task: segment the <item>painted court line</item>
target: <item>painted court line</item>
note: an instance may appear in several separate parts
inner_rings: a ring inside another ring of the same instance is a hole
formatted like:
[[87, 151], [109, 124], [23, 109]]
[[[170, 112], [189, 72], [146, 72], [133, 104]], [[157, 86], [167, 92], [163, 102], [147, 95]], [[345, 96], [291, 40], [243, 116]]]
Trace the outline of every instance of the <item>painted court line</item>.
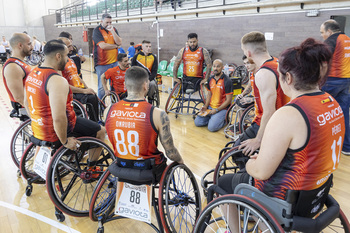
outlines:
[[14, 205], [1, 201], [0, 202], [0, 206], [16, 211], [31, 217], [35, 218], [40, 221], [44, 222], [56, 228], [69, 233], [81, 233], [65, 225], [41, 215], [31, 211]]

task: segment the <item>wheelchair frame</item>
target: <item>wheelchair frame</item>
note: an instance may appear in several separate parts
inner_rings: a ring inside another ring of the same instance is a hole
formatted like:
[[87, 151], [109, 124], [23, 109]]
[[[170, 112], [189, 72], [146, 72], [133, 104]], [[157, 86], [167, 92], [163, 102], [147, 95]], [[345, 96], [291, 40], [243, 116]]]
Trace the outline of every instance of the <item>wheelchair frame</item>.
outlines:
[[[98, 139], [89, 137], [76, 138], [81, 141], [81, 145], [77, 151], [72, 151], [62, 146], [52, 150], [52, 155], [46, 176], [46, 181], [43, 179], [33, 171], [34, 157], [37, 145], [30, 143], [22, 157], [20, 169], [23, 177], [27, 180], [28, 184], [26, 188], [26, 195], [30, 196], [33, 189], [32, 183], [46, 183], [47, 190], [50, 198], [55, 206], [55, 215], [59, 221], [64, 221], [65, 218], [62, 212], [74, 216], [79, 217], [88, 216], [90, 195], [92, 194], [93, 183], [96, 183], [98, 179], [94, 178], [94, 174], [98, 174], [99, 177], [105, 168], [109, 166], [115, 159], [115, 155], [108, 145]], [[98, 171], [94, 172], [87, 169], [89, 165], [87, 161], [89, 156], [88, 152], [90, 149], [102, 147], [99, 158], [94, 166], [100, 168], [100, 172]], [[86, 202], [83, 201], [87, 198]], [[91, 192], [89, 193], [89, 188]]]
[[[197, 91], [189, 92], [184, 92], [183, 87], [183, 83], [177, 83], [169, 95], [165, 107], [166, 114], [170, 112], [175, 114], [176, 119], [179, 115], [192, 115], [194, 120], [196, 115], [199, 111], [200, 109], [199, 105], [204, 104], [205, 100], [205, 91], [203, 85], [200, 85], [199, 96], [201, 98], [193, 98], [192, 95]], [[184, 96], [187, 95], [187, 97]]]
[[[152, 183], [152, 205], [157, 219], [158, 227], [156, 227], [153, 223], [149, 224], [155, 232], [166, 232], [188, 232], [189, 226], [184, 225], [187, 219], [184, 215], [191, 212], [195, 213], [195, 217], [191, 216], [190, 224], [193, 226], [201, 208], [201, 203], [199, 191], [195, 178], [190, 170], [185, 165], [174, 162], [167, 166], [163, 173], [159, 185], [155, 183]], [[90, 213], [89, 213], [91, 220], [98, 221], [98, 232], [100, 233], [104, 232], [104, 228], [103, 224], [113, 220], [125, 218], [120, 216], [114, 216], [114, 212], [117, 177], [112, 174], [108, 171], [106, 171], [96, 185], [90, 204]], [[158, 198], [155, 197], [155, 188], [159, 188]], [[188, 207], [195, 204], [195, 210]], [[181, 220], [176, 220], [177, 217], [182, 217]], [[181, 176], [184, 180], [180, 181], [179, 180]], [[191, 191], [193, 195], [187, 195]], [[185, 174], [188, 178], [183, 178]], [[96, 201], [101, 197], [102, 197], [100, 201]], [[109, 183], [105, 184], [107, 179]], [[171, 204], [172, 208], [168, 208]]]
[[[246, 128], [250, 126], [254, 118], [254, 103], [253, 103], [246, 108], [242, 108], [236, 109], [238, 105], [234, 103], [229, 108], [227, 112], [225, 117], [227, 124], [224, 130], [225, 137], [233, 140], [237, 140], [239, 135], [243, 133], [244, 132]], [[242, 116], [238, 119], [238, 113], [239, 113], [242, 112]], [[232, 125], [232, 121], [233, 115], [235, 112], [235, 116], [233, 124]], [[233, 133], [232, 130], [232, 126], [233, 128]], [[252, 117], [253, 115], [253, 119], [251, 119]], [[237, 128], [238, 125], [238, 130]]]
[[[233, 194], [226, 194], [226, 192], [216, 185], [219, 177], [223, 174], [227, 174], [228, 171], [235, 173], [242, 168], [238, 163], [244, 163], [243, 157], [235, 155], [241, 152], [237, 147], [228, 150], [221, 158], [215, 169], [210, 170], [203, 176], [201, 181], [204, 192], [210, 200], [213, 197], [215, 192], [217, 197], [219, 194], [225, 194], [211, 201], [203, 211], [198, 219], [193, 232], [195, 233], [204, 231], [205, 226], [214, 223], [218, 226], [222, 226], [223, 223], [228, 225], [224, 228], [212, 232], [224, 232], [229, 229], [226, 216], [220, 217], [216, 217], [221, 208], [217, 206], [229, 204], [234, 204], [242, 206], [240, 218], [243, 224], [242, 232], [249, 232], [259, 228], [259, 224], [252, 223], [255, 217], [261, 215], [261, 221], [270, 228], [270, 232], [289, 232], [292, 230], [307, 232], [318, 232], [327, 227], [332, 229], [332, 232], [340, 232], [336, 229], [342, 227], [344, 231], [339, 231], [349, 233], [350, 227], [349, 222], [336, 201], [327, 192], [327, 199], [325, 203], [327, 210], [323, 212], [315, 219], [297, 216], [293, 215], [295, 200], [298, 200], [294, 192], [287, 192], [286, 200], [270, 197], [251, 185], [244, 183], [237, 185]], [[214, 173], [213, 182], [207, 181], [206, 178], [210, 173]], [[323, 190], [330, 187], [331, 181], [319, 188]], [[246, 209], [253, 213], [246, 216]], [[208, 190], [208, 184], [213, 184]], [[217, 210], [212, 214], [213, 209]], [[246, 227], [250, 225], [250, 230]]]
[[[21, 158], [27, 147], [30, 143], [29, 137], [32, 136], [31, 124], [31, 120], [29, 119], [25, 121], [17, 128], [12, 137], [10, 145], [10, 151], [12, 159], [15, 165], [19, 168], [20, 168], [20, 164]], [[87, 113], [83, 105], [78, 101], [73, 99], [72, 103], [73, 105], [74, 111], [76, 112], [77, 116], [81, 116], [82, 117], [87, 118]], [[22, 174], [18, 171], [17, 176], [18, 174], [18, 177]]]

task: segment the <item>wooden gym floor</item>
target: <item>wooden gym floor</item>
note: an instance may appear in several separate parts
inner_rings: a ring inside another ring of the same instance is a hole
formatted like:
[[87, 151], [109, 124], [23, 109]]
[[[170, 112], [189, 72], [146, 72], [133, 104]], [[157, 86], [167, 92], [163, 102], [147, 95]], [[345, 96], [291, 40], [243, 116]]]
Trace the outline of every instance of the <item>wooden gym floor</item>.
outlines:
[[[22, 178], [17, 178], [17, 169], [10, 156], [10, 141], [15, 130], [19, 125], [19, 121], [10, 118], [9, 113], [12, 109], [1, 77], [0, 86], [0, 146], [1, 150], [0, 177], [0, 232], [5, 233], [14, 233], [23, 232], [27, 233], [68, 232], [79, 232], [88, 233], [97, 231], [97, 223], [91, 221], [88, 217], [80, 218], [71, 217], [66, 214], [66, 220], [61, 223], [57, 221], [54, 212], [54, 206], [47, 194], [46, 187], [43, 185], [34, 184], [33, 192], [30, 197], [25, 196], [26, 181]], [[200, 185], [200, 178], [207, 171], [215, 167], [218, 160], [218, 153], [230, 139], [225, 138], [223, 130], [215, 133], [209, 132], [205, 127], [201, 128], [195, 127], [192, 116], [179, 115], [176, 119], [174, 114], [170, 113], [169, 117], [171, 121], [171, 129], [174, 139], [175, 144], [184, 159], [185, 163], [196, 176], [199, 187]], [[350, 167], [350, 157], [342, 155], [339, 167], [334, 176], [334, 184], [331, 193], [340, 204], [342, 209], [349, 218], [350, 216], [350, 203], [349, 201], [350, 185], [348, 180]], [[146, 227], [143, 223], [131, 220], [119, 220], [105, 224], [105, 232], [152, 232], [151, 228]], [[91, 68], [91, 64], [88, 59], [83, 65], [83, 77], [86, 83], [93, 89], [97, 90], [97, 75], [90, 72]], [[164, 109], [168, 94], [161, 91], [160, 97], [161, 99], [161, 108]], [[163, 77], [163, 82], [167, 91], [171, 84], [171, 77]], [[202, 195], [202, 208], [206, 205]], [[152, 222], [156, 222], [154, 217]]]

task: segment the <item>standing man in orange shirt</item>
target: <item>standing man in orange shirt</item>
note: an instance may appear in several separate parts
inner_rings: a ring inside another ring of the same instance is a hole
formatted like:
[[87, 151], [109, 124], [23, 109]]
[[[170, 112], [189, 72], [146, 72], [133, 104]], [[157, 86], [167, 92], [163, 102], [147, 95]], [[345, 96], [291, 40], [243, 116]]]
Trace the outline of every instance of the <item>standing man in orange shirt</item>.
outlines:
[[111, 92], [110, 91], [107, 87], [107, 81], [105, 81], [109, 78], [112, 91], [116, 92], [121, 100], [127, 96], [127, 90], [125, 86], [125, 73], [126, 71], [129, 67], [129, 62], [127, 54], [123, 53], [120, 54], [118, 54], [118, 66], [108, 69], [105, 73], [101, 75], [101, 79], [105, 94], [109, 94]]
[[350, 84], [350, 38], [342, 32], [341, 32], [339, 24], [334, 20], [327, 20], [321, 25], [320, 30], [322, 36], [325, 44], [327, 44], [333, 55], [330, 68], [327, 79], [322, 89], [324, 91], [328, 93], [334, 97], [340, 105], [342, 110], [344, 114], [345, 124], [345, 137], [343, 146], [342, 153], [349, 156], [350, 154], [350, 134], [349, 118], [350, 96], [349, 92]]
[[118, 45], [119, 47], [122, 43], [122, 40], [118, 33], [117, 29], [111, 25], [112, 23], [112, 18], [110, 14], [106, 13], [102, 15], [101, 24], [93, 30], [93, 37], [92, 35], [93, 43], [93, 48], [94, 62], [96, 71], [98, 78], [98, 96], [101, 100], [104, 95], [104, 91], [101, 80], [101, 75], [109, 69], [117, 66]]

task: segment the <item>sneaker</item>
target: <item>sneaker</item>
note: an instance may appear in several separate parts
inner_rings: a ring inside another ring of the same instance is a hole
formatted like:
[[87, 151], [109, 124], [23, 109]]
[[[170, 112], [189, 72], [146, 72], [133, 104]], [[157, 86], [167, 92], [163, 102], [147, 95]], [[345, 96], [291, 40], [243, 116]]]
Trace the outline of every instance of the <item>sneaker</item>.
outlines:
[[92, 178], [95, 179], [99, 178], [100, 174], [102, 174], [101, 171], [100, 167], [92, 167], [90, 168], [86, 171], [91, 171], [92, 173]]
[[350, 152], [342, 151], [342, 155], [343, 154], [347, 156], [350, 156]]

